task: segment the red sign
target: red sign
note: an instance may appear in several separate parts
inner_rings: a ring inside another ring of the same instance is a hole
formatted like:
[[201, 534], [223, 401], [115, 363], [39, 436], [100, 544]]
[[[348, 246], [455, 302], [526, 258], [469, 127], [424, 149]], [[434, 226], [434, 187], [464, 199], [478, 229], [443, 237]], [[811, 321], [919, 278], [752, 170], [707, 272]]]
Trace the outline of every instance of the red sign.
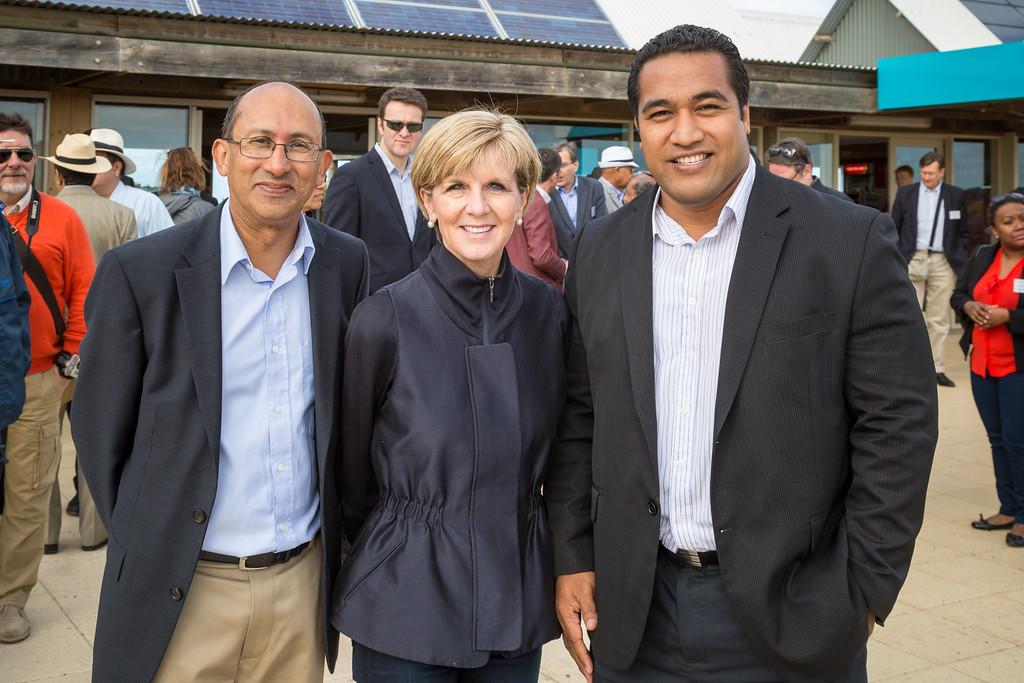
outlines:
[[868, 163], [851, 163], [844, 165], [844, 173], [847, 175], [865, 175], [869, 174], [870, 166]]

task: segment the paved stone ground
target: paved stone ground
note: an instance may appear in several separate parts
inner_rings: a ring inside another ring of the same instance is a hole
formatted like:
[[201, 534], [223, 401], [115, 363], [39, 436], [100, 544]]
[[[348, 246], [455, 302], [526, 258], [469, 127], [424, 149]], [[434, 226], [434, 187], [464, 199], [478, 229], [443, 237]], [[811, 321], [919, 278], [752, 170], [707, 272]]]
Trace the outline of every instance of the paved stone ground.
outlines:
[[[926, 517], [910, 576], [887, 627], [877, 629], [869, 645], [870, 680], [894, 683], [955, 683], [961, 682], [1020, 683], [1024, 666], [1024, 550], [1007, 548], [1000, 532], [984, 533], [970, 529], [968, 523], [980, 513], [991, 514], [996, 508], [990, 453], [969, 390], [967, 369], [951, 338], [947, 355], [948, 374], [958, 383], [955, 389], [940, 388], [942, 430], [930, 485]], [[29, 639], [17, 645], [0, 645], [0, 683], [87, 683], [104, 552], [84, 553], [79, 548], [76, 520], [66, 517], [59, 555], [44, 557], [38, 586], [27, 605], [34, 631]], [[558, 641], [547, 646], [541, 671], [544, 683], [582, 680]], [[62, 491], [71, 491], [70, 439], [65, 438], [65, 459], [61, 471]], [[336, 673], [325, 681], [351, 682], [347, 644]]]

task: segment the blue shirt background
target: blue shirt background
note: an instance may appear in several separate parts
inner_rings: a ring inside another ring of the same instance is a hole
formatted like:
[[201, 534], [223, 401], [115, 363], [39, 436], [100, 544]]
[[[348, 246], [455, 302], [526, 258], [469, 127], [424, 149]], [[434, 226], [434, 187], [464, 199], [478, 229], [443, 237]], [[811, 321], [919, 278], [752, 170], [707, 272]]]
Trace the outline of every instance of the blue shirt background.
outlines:
[[412, 154], [407, 158], [404, 175], [399, 172], [397, 168], [384, 151], [379, 144], [375, 144], [375, 149], [383, 161], [387, 169], [402, 211], [410, 240], [414, 239], [418, 206], [411, 178]]
[[217, 492], [203, 547], [206, 551], [239, 556], [287, 550], [312, 539], [320, 528], [318, 480], [314, 439], [314, 383], [307, 273], [316, 252], [303, 215], [294, 247], [274, 280], [253, 266], [237, 233], [228, 204], [222, 211], [220, 229], [221, 258], [222, 392], [222, 422]]
[[562, 200], [574, 226], [578, 226], [577, 217], [578, 195], [578, 187], [579, 183], [578, 178], [574, 176], [574, 183], [572, 189], [567, 191], [559, 186], [557, 190]]

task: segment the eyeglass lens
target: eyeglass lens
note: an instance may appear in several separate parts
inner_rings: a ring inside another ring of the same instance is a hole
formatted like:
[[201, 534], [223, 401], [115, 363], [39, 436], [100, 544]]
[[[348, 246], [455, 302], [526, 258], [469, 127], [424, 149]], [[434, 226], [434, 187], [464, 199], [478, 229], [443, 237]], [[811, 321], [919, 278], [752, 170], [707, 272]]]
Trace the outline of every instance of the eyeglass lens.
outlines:
[[408, 129], [409, 133], [416, 133], [421, 131], [423, 127], [423, 122], [407, 122], [383, 119], [385, 124], [390, 129], [396, 132], [401, 131], [403, 127]]
[[34, 158], [35, 154], [33, 149], [26, 147], [20, 148], [10, 148], [0, 149], [0, 163], [6, 163], [10, 160], [12, 153], [16, 153], [19, 159], [23, 162], [28, 163]]

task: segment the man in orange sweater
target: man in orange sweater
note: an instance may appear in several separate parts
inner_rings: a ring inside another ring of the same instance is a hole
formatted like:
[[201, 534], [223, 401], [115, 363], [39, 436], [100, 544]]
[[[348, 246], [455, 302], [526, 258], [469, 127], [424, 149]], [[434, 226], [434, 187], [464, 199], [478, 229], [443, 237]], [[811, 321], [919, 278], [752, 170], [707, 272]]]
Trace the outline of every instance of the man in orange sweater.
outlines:
[[13, 643], [27, 638], [31, 630], [24, 606], [36, 582], [43, 549], [47, 504], [59, 461], [60, 437], [60, 406], [66, 385], [77, 373], [77, 350], [86, 330], [82, 307], [94, 272], [94, 261], [88, 236], [78, 215], [67, 205], [52, 196], [36, 192], [32, 186], [36, 163], [30, 123], [18, 114], [0, 113], [0, 199], [6, 206], [4, 212], [15, 231], [14, 235], [31, 297], [30, 311], [31, 363], [25, 382], [25, 401], [21, 415], [8, 429], [4, 514], [0, 519], [0, 643]]

